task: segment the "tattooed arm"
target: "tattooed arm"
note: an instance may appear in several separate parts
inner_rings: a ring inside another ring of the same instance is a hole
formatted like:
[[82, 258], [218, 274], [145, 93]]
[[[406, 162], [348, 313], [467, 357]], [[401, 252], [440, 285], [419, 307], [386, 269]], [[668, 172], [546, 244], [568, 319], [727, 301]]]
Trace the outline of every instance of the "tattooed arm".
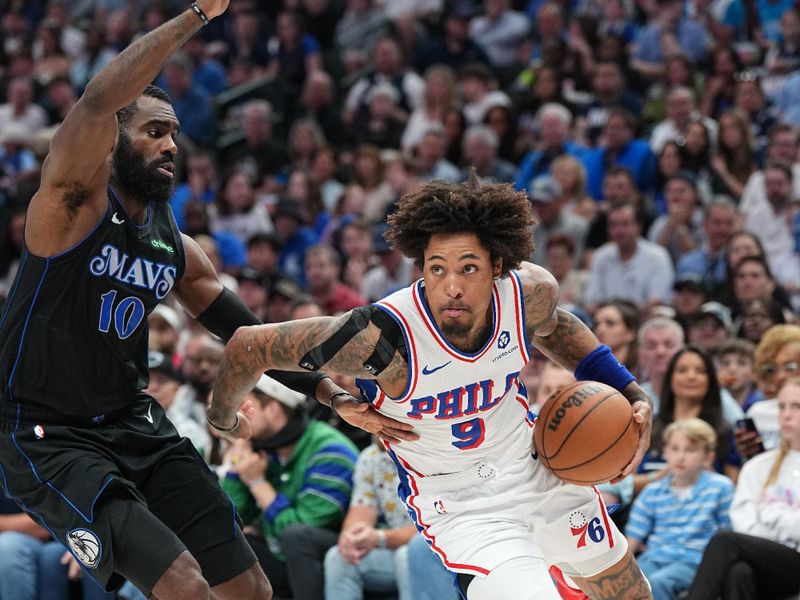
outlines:
[[[558, 301], [557, 283], [551, 274], [540, 267], [527, 263], [523, 263], [520, 273], [522, 283], [528, 336], [549, 359], [570, 371], [574, 371], [583, 358], [596, 349], [601, 343], [589, 328], [573, 314], [556, 306]], [[640, 428], [639, 446], [633, 459], [614, 482], [633, 472], [643, 458], [650, 445], [650, 435], [652, 423], [652, 401], [644, 392], [638, 384], [634, 381], [621, 391], [634, 407], [634, 417]]]
[[[215, 383], [213, 397], [208, 413], [209, 422], [227, 438], [250, 437], [248, 410], [239, 411], [244, 397], [254, 386], [263, 372], [270, 369], [303, 371], [299, 364], [305, 354], [327, 340], [350, 319], [351, 313], [338, 317], [319, 317], [283, 323], [239, 328], [228, 343]], [[380, 336], [380, 331], [375, 325], [370, 324], [343, 345], [325, 362], [326, 369], [345, 375], [367, 378], [376, 378], [362, 366], [373, 352]], [[349, 403], [343, 405], [332, 402], [331, 406], [349, 423], [393, 441], [416, 438], [416, 434], [410, 434], [412, 427], [379, 414], [367, 404], [353, 406]], [[377, 379], [383, 389], [390, 393], [401, 393], [407, 379], [407, 363], [396, 351], [393, 358]]]
[[611, 567], [592, 577], [586, 578], [573, 577], [574, 581], [587, 596], [593, 600], [652, 600], [653, 596], [649, 585], [638, 566], [629, 548], [623, 558]]

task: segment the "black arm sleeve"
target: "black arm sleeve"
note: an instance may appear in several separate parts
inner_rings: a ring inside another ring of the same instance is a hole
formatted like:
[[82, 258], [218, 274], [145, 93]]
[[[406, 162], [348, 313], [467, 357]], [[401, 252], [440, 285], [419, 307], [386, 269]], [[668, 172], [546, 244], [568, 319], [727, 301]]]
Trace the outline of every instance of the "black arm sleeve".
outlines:
[[[227, 343], [239, 327], [258, 325], [262, 324], [253, 313], [249, 311], [237, 295], [227, 288], [223, 290], [204, 312], [197, 316], [197, 320], [209, 331]], [[327, 375], [320, 372], [297, 372], [270, 370], [266, 374], [286, 386], [305, 395], [315, 398], [318, 385]]]

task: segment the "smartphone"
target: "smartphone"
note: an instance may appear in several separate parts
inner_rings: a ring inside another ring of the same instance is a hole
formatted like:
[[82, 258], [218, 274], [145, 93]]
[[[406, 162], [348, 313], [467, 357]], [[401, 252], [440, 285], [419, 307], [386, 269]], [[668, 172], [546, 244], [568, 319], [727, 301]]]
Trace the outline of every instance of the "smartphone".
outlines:
[[[758, 435], [758, 431], [753, 419], [748, 417], [749, 418], [745, 418], [737, 420], [735, 425], [737, 430], [744, 430], [752, 432]], [[764, 452], [763, 442], [759, 441], [757, 447], [757, 453]]]
[[758, 433], [756, 426], [753, 419], [748, 417], [749, 418], [744, 418], [737, 420], [735, 424], [737, 429], [744, 429], [753, 432]]

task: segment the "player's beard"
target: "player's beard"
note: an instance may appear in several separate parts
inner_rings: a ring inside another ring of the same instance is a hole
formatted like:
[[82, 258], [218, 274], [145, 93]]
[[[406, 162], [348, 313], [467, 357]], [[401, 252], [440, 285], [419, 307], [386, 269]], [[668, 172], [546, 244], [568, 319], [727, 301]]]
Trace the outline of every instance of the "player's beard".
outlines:
[[441, 326], [442, 334], [448, 339], [452, 341], [460, 341], [468, 338], [472, 328], [472, 323], [461, 323], [453, 321], [444, 321]]
[[174, 188], [174, 179], [167, 177], [158, 171], [158, 167], [165, 162], [174, 162], [174, 155], [164, 155], [149, 163], [145, 162], [144, 156], [133, 148], [130, 137], [120, 130], [118, 137], [118, 141], [112, 157], [112, 165], [115, 182], [127, 193], [144, 203], [151, 201], [166, 202], [171, 198]]

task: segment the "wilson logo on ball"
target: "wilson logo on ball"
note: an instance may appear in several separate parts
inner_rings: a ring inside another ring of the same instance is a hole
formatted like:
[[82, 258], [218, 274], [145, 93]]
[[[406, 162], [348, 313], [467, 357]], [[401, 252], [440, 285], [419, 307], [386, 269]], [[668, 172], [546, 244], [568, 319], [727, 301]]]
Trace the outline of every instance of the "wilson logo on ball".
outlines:
[[573, 406], [580, 407], [585, 399], [603, 390], [599, 387], [588, 385], [584, 385], [566, 399], [555, 412], [547, 427], [552, 431], [557, 431], [560, 424], [566, 413], [567, 409]]

